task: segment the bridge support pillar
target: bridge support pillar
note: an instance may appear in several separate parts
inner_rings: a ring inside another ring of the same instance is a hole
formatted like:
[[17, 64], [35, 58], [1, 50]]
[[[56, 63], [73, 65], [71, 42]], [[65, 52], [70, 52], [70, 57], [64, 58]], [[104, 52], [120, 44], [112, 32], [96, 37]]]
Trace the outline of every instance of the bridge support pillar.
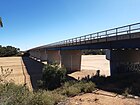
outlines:
[[47, 61], [47, 53], [46, 49], [40, 49], [40, 60], [43, 61]]
[[34, 50], [29, 52], [30, 56], [31, 57], [37, 60], [40, 59], [40, 51], [38, 50]]
[[56, 63], [61, 65], [61, 58], [60, 51], [58, 50], [48, 50], [46, 51], [47, 57], [47, 62], [51, 64], [52, 63]]
[[118, 74], [118, 73], [131, 72], [140, 72], [140, 50], [132, 49], [128, 50], [110, 50], [110, 63], [111, 75]]
[[61, 65], [63, 65], [68, 71], [69, 72], [77, 71], [81, 70], [81, 51], [79, 50], [62, 50], [61, 53]]

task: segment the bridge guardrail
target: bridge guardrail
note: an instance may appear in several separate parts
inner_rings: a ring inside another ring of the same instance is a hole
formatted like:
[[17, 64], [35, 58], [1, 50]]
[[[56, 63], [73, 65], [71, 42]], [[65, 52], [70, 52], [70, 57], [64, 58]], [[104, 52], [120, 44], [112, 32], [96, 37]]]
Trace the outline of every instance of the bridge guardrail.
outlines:
[[108, 42], [107, 38], [114, 36], [116, 36], [116, 40], [118, 35], [128, 34], [138, 32], [140, 32], [140, 23], [136, 23], [134, 24], [124, 26], [111, 29], [98, 32], [89, 34], [87, 35], [82, 36], [74, 38], [61, 41], [50, 44], [40, 47], [39, 48], [49, 47], [47, 48], [54, 47], [59, 47], [68, 46], [75, 45], [79, 45], [84, 43], [85, 45], [86, 41], [91, 41], [92, 44], [92, 40], [97, 40], [98, 43], [99, 39], [106, 38], [106, 42], [107, 40]]

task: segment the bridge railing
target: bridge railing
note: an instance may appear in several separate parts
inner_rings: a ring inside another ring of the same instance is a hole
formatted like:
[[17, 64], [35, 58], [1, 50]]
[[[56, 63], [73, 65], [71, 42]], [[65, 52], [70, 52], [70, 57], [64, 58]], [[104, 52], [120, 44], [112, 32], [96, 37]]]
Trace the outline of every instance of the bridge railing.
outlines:
[[84, 44], [88, 41], [97, 40], [98, 43], [98, 39], [105, 38], [106, 38], [106, 39], [110, 37], [115, 36], [117, 37], [119, 35], [129, 34], [131, 33], [140, 32], [140, 23], [136, 23], [134, 24], [133, 24], [125, 26], [115, 28], [107, 30], [94, 33], [93, 33], [86, 35], [70, 39], [54, 43], [47, 45], [49, 47], [57, 47], [66, 46], [77, 45]]

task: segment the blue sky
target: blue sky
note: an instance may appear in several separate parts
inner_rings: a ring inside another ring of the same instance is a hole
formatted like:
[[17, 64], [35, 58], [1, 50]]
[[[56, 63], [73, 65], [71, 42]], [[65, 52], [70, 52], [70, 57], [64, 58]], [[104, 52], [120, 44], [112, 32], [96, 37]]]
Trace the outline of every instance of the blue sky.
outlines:
[[116, 27], [130, 24], [140, 22], [140, 0], [0, 0], [0, 16], [2, 17], [4, 26], [3, 28], [0, 28], [0, 44], [4, 46], [11, 45], [19, 48], [22, 50], [26, 50], [34, 47], [51, 43], [83, 35], [112, 28]]

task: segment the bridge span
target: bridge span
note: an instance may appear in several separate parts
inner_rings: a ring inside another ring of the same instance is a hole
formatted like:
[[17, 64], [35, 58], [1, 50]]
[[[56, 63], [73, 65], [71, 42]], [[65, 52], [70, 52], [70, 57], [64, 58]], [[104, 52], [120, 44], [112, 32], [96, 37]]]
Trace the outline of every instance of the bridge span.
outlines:
[[29, 52], [31, 57], [36, 59], [40, 59], [42, 61], [46, 61], [49, 63], [56, 62], [60, 64], [60, 65], [64, 65], [67, 69], [67, 70], [72, 71], [81, 70], [81, 50], [88, 49], [106, 49], [106, 59], [110, 60], [110, 63], [111, 75], [113, 75], [117, 73], [127, 72], [128, 71], [132, 72], [133, 71], [137, 72], [140, 71], [140, 49], [139, 51], [140, 45], [140, 23], [136, 23], [130, 25], [119, 27], [103, 31], [99, 32], [93, 33], [86, 35], [58, 42], [30, 49], [27, 51]]

